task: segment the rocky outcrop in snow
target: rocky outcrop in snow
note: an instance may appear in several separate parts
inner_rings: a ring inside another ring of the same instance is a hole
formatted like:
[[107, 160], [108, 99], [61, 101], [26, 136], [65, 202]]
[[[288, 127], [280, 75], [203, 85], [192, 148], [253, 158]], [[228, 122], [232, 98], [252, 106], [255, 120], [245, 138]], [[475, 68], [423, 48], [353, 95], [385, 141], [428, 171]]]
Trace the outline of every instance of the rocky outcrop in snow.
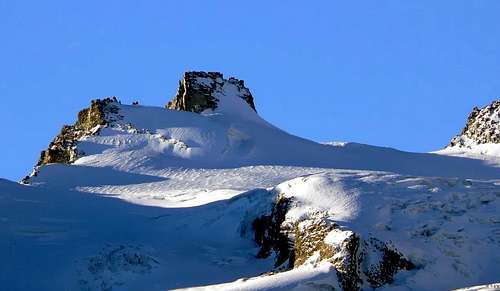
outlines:
[[199, 72], [193, 71], [191, 72], [185, 72], [183, 78], [179, 83], [179, 87], [176, 96], [165, 106], [170, 109], [194, 112], [199, 113], [205, 110], [210, 109], [214, 110], [218, 107], [219, 99], [217, 95], [220, 94], [224, 94], [228, 87], [236, 88], [236, 96], [242, 99], [256, 112], [253, 97], [248, 88], [245, 88], [244, 81], [231, 77], [228, 79], [224, 79], [222, 73], [216, 72]]
[[285, 194], [279, 194], [269, 215], [262, 215], [254, 220], [252, 225], [255, 232], [255, 240], [260, 247], [257, 257], [266, 259], [274, 252], [276, 260], [275, 264], [276, 272], [299, 267], [307, 263], [317, 264], [326, 261], [335, 268], [338, 284], [345, 290], [359, 290], [366, 286], [377, 288], [389, 283], [392, 283], [397, 272], [401, 270], [413, 270], [416, 266], [411, 262], [393, 246], [374, 237], [365, 237], [337, 224], [329, 219], [326, 212], [317, 211], [313, 209], [309, 211], [299, 219], [286, 219], [286, 214], [295, 207], [300, 208], [300, 204], [294, 203], [293, 197], [286, 197]]
[[498, 100], [493, 102], [489, 105], [481, 109], [474, 107], [471, 113], [469, 114], [465, 128], [462, 130], [461, 134], [454, 137], [450, 142], [449, 147], [459, 146], [460, 147], [469, 147], [480, 144], [500, 144], [500, 100]]
[[92, 100], [90, 107], [82, 110], [78, 114], [78, 119], [74, 125], [64, 125], [61, 131], [49, 145], [48, 149], [43, 151], [37, 164], [39, 166], [51, 163], [70, 163], [76, 160], [79, 154], [76, 149], [76, 144], [79, 139], [85, 136], [96, 134], [101, 126], [107, 125], [109, 121], [106, 117], [106, 113], [117, 113], [117, 108], [113, 104], [118, 102], [115, 96], [113, 99], [109, 98]]
[[[98, 134], [101, 127], [105, 126], [117, 118], [118, 109], [116, 105], [120, 102], [114, 97], [110, 98], [92, 100], [90, 107], [82, 110], [78, 113], [77, 122], [73, 125], [64, 125], [59, 133], [49, 145], [47, 149], [42, 151], [39, 159], [35, 166], [33, 173], [31, 175], [36, 175], [40, 166], [53, 163], [61, 163], [68, 164], [74, 162], [78, 157], [85, 154], [77, 149], [78, 140], [85, 136]], [[26, 176], [22, 182], [29, 183], [29, 176]]]

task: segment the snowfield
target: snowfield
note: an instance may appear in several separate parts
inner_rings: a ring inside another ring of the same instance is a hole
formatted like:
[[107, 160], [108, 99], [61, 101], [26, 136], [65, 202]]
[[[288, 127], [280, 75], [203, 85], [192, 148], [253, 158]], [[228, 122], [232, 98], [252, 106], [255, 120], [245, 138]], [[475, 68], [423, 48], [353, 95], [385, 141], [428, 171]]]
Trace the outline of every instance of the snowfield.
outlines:
[[[413, 262], [419, 266], [416, 270], [401, 272], [387, 289], [409, 286], [414, 290], [440, 290], [474, 285], [481, 282], [492, 282], [498, 278], [500, 234], [498, 209], [500, 205], [500, 183], [452, 178], [421, 178], [381, 172], [328, 170], [321, 173], [293, 179], [274, 188], [253, 190], [225, 200], [224, 196], [214, 196], [212, 202], [190, 207], [153, 207], [127, 203], [120, 199], [74, 191], [20, 185], [5, 181], [1, 183], [2, 222], [1, 245], [2, 255], [10, 264], [1, 264], [2, 282], [14, 290], [105, 290], [102, 285], [118, 290], [166, 290], [235, 281], [203, 288], [226, 290], [256, 290], [270, 288], [278, 290], [305, 290], [324, 281], [337, 285], [331, 265], [320, 262], [307, 264], [293, 270], [269, 276], [258, 276], [273, 269], [273, 259], [255, 259], [258, 250], [250, 235], [251, 221], [268, 210], [277, 192], [297, 199], [297, 204], [287, 214], [286, 220], [296, 221], [316, 211], [326, 211], [329, 219], [348, 229], [367, 237], [372, 236], [385, 241], [390, 241]], [[128, 252], [130, 257], [140, 256], [136, 261], [112, 257], [115, 251]], [[62, 278], [55, 282], [46, 278]], [[245, 280], [239, 278], [256, 278]]]
[[112, 124], [96, 129], [100, 133], [79, 139], [78, 149], [82, 156], [72, 164], [50, 164], [41, 167], [28, 186], [0, 179], [0, 284], [2, 290], [157, 290], [189, 289], [204, 290], [343, 290], [338, 264], [325, 259], [317, 249], [300, 264], [289, 270], [275, 268], [279, 253], [273, 252], [266, 258], [256, 258], [261, 248], [254, 239], [254, 220], [272, 213], [274, 205], [281, 199], [290, 201], [282, 224], [305, 231], [319, 221], [328, 230], [318, 243], [338, 251], [334, 257], [340, 261], [345, 243], [355, 235], [364, 253], [359, 267], [360, 289], [371, 290], [370, 273], [383, 258], [373, 245], [395, 250], [412, 264], [411, 268], [397, 270], [392, 279], [377, 287], [382, 290], [444, 290], [500, 282], [500, 156], [458, 155], [452, 151], [420, 154], [352, 143], [321, 144], [291, 135], [271, 125], [262, 119], [228, 87], [218, 95], [220, 107], [199, 114], [146, 106], [114, 104], [119, 110]]

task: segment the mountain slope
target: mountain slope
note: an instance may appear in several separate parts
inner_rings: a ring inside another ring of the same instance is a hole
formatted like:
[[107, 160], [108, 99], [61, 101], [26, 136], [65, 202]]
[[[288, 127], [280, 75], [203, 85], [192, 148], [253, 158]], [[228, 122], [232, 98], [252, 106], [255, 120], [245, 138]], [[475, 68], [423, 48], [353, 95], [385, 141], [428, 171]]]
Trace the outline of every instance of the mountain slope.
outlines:
[[263, 120], [257, 113], [252, 95], [242, 81], [233, 78], [225, 79], [221, 73], [187, 72], [168, 108], [121, 104], [116, 98], [93, 101], [90, 107], [81, 111], [75, 124], [66, 126], [42, 154], [32, 175], [23, 180], [25, 186], [0, 179], [0, 257], [5, 258], [0, 266], [0, 285], [12, 290], [164, 290], [195, 287], [226, 290], [316, 290], [401, 289], [424, 290], [446, 289], [490, 283], [500, 277], [495, 265], [499, 260], [499, 232], [500, 164], [493, 159], [475, 159], [437, 154], [408, 153], [392, 149], [352, 143], [321, 144], [288, 134]]
[[239, 114], [224, 114], [216, 110], [200, 114], [171, 110], [155, 107], [123, 105], [115, 102], [111, 104], [117, 113], [108, 124], [99, 129], [97, 134], [85, 135], [74, 142], [80, 155], [73, 164], [97, 167], [112, 167], [121, 171], [133, 171], [137, 169], [153, 173], [169, 167], [200, 168], [229, 168], [260, 165], [298, 166], [391, 171], [406, 174], [429, 176], [467, 177], [468, 178], [494, 178], [500, 176], [500, 169], [478, 160], [451, 157], [433, 154], [408, 153], [386, 148], [355, 144], [336, 146], [320, 144], [291, 135], [272, 126], [263, 120], [254, 112], [251, 118], [239, 118]]
[[[248, 107], [247, 114], [252, 114], [252, 118], [242, 118], [238, 115], [209, 110], [200, 114], [154, 107], [120, 104], [116, 102], [109, 103], [114, 113], [108, 115], [108, 124], [72, 143], [80, 157], [69, 165], [53, 164], [40, 166], [29, 182], [38, 185], [78, 187], [83, 191], [111, 194], [136, 202], [157, 205], [170, 205], [172, 199], [171, 191], [177, 190], [174, 201], [184, 201], [187, 206], [208, 201], [204, 196], [221, 195], [227, 198], [241, 190], [247, 190], [257, 187], [271, 187], [285, 180], [301, 175], [320, 172], [325, 168], [332, 168], [389, 171], [409, 175], [491, 179], [500, 177], [500, 168], [480, 160], [452, 157], [444, 155], [409, 153], [391, 149], [351, 143], [336, 146], [320, 144], [291, 135], [267, 123], [242, 101], [241, 105]], [[125, 187], [119, 185], [121, 180], [128, 184], [126, 172], [150, 176], [136, 182], [137, 186]], [[206, 190], [217, 191], [217, 194], [208, 194]], [[201, 185], [195, 190], [192, 185]], [[179, 170], [187, 175], [179, 175]], [[202, 179], [193, 183], [192, 179]], [[111, 183], [115, 179], [119, 183]]]
[[[294, 179], [269, 190], [260, 189], [240, 194], [229, 200], [221, 200], [190, 207], [149, 207], [130, 204], [117, 199], [66, 190], [24, 186], [2, 181], [2, 215], [1, 254], [10, 264], [2, 264], [2, 286], [10, 286], [12, 290], [106, 290], [109, 286], [116, 290], [164, 290], [229, 282], [244, 277], [254, 277], [274, 269], [278, 256], [273, 254], [266, 259], [256, 258], [261, 249], [254, 243], [253, 222], [263, 215], [270, 215], [277, 195], [282, 194], [294, 201], [286, 213], [284, 225], [300, 225], [305, 228], [304, 237], [309, 237], [307, 225], [315, 225], [318, 220], [335, 226], [323, 237], [340, 237], [354, 235], [361, 238], [372, 267], [357, 266], [363, 289], [370, 289], [370, 283], [363, 273], [378, 267], [377, 246], [389, 247], [404, 255], [415, 267], [382, 278], [380, 282], [392, 282], [391, 286], [410, 286], [415, 290], [445, 289], [491, 282], [497, 278], [498, 246], [500, 242], [498, 225], [499, 185], [494, 183], [448, 178], [415, 178], [380, 172], [328, 170], [323, 173]], [[329, 256], [315, 253], [316, 243], [321, 243], [322, 239], [311, 239], [312, 249], [293, 243], [292, 252], [303, 254], [302, 263], [289, 272], [206, 288], [229, 290], [253, 290], [271, 287], [283, 290], [325, 284], [339, 288], [338, 269], [329, 263]], [[56, 283], [46, 278], [61, 277]], [[365, 245], [374, 240], [376, 245]]]

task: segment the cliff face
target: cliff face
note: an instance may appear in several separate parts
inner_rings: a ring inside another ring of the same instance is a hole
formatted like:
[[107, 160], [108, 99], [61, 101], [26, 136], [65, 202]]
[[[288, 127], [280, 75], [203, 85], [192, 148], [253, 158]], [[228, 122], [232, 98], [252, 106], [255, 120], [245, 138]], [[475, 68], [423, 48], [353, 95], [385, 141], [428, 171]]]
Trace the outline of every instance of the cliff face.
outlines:
[[500, 100], [498, 100], [493, 102], [489, 105], [481, 109], [475, 107], [469, 115], [465, 126], [460, 135], [455, 136], [451, 141], [449, 145], [451, 147], [455, 146], [462, 147], [469, 147], [473, 145], [484, 144], [488, 143], [499, 144], [500, 142]]
[[218, 72], [184, 72], [184, 77], [180, 81], [176, 96], [165, 106], [170, 109], [194, 112], [199, 113], [205, 110], [210, 109], [215, 110], [218, 106], [221, 99], [217, 96], [221, 94], [226, 94], [229, 88], [236, 88], [235, 92], [230, 93], [235, 94], [242, 99], [256, 112], [253, 97], [248, 88], [245, 88], [244, 81], [234, 78], [224, 79], [223, 74]]

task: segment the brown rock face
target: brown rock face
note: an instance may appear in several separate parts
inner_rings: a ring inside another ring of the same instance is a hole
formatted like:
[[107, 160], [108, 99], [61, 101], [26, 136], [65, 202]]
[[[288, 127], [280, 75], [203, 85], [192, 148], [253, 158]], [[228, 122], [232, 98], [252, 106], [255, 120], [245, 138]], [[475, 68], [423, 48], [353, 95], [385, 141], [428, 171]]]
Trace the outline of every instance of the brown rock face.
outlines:
[[[68, 164], [73, 162], [84, 153], [78, 151], [76, 146], [80, 137], [98, 134], [99, 130], [99, 126], [105, 126], [113, 119], [106, 116], [110, 113], [116, 114], [118, 109], [114, 104], [119, 103], [115, 97], [101, 100], [92, 100], [90, 107], [82, 110], [78, 114], [78, 119], [74, 125], [64, 125], [59, 133], [49, 145], [47, 149], [42, 151], [34, 171], [32, 175], [36, 175], [40, 166], [52, 163], [63, 163]], [[29, 175], [22, 180], [23, 183], [29, 183]]]
[[77, 122], [73, 125], [64, 125], [61, 131], [49, 145], [48, 149], [41, 152], [41, 156], [36, 166], [39, 166], [51, 163], [72, 163], [77, 159], [78, 155], [76, 148], [76, 144], [77, 140], [86, 135], [91, 135], [97, 133], [92, 130], [96, 129], [99, 126], [103, 126], [107, 124], [106, 115], [107, 112], [111, 112], [116, 113], [117, 108], [109, 105], [117, 101], [115, 97], [113, 99], [107, 98], [103, 100], [92, 100], [90, 107], [82, 110], [78, 113]]
[[[279, 271], [294, 268], [302, 265], [319, 253], [319, 260], [328, 262], [335, 267], [335, 274], [342, 289], [347, 291], [358, 290], [366, 283], [373, 288], [377, 288], [392, 282], [395, 275], [401, 270], [410, 270], [416, 267], [393, 247], [389, 244], [372, 237], [364, 238], [353, 231], [342, 228], [327, 219], [325, 213], [320, 212], [310, 213], [305, 220], [293, 222], [285, 221], [286, 212], [293, 207], [293, 199], [280, 195], [274, 205], [270, 215], [263, 215], [254, 220], [253, 227], [255, 234], [255, 239], [260, 248], [257, 258], [267, 258], [274, 252], [276, 257], [275, 268]], [[336, 238], [329, 241], [328, 236]]]
[[78, 138], [78, 132], [76, 131], [74, 126], [64, 125], [61, 131], [49, 145], [47, 149], [41, 152], [40, 158], [35, 166], [39, 166], [51, 163], [69, 163], [75, 160], [77, 156], [76, 148], [74, 148], [75, 142]]
[[218, 72], [185, 72], [183, 79], [179, 81], [179, 87], [176, 96], [165, 106], [170, 109], [194, 112], [199, 113], [207, 109], [211, 109], [213, 110], [217, 108], [219, 100], [217, 96], [221, 94], [226, 94], [225, 90], [226, 86], [231, 85], [235, 86], [237, 90], [237, 97], [241, 98], [246, 101], [249, 106], [256, 112], [253, 97], [248, 89], [244, 86], [244, 81], [234, 78], [224, 79], [222, 74]]
[[500, 100], [498, 100], [493, 102], [489, 105], [481, 109], [475, 107], [469, 115], [465, 126], [460, 135], [454, 137], [448, 146], [457, 146], [466, 147], [472, 144], [500, 143]]

